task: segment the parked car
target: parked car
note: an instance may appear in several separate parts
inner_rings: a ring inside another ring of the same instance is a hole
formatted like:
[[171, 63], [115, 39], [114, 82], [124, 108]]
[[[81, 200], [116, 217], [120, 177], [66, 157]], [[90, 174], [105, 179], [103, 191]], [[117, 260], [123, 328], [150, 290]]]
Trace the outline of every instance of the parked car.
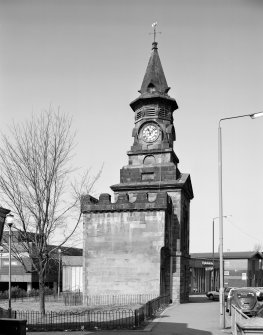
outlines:
[[224, 293], [225, 301], [227, 301], [228, 295], [231, 289], [233, 289], [233, 287], [226, 287]]
[[230, 313], [231, 302], [233, 298], [234, 290], [239, 289], [237, 288], [232, 288], [229, 292], [227, 297], [226, 304], [226, 312], [229, 312]]
[[208, 291], [206, 294], [206, 296], [209, 298], [207, 299], [214, 300], [219, 300], [219, 291], [217, 290], [210, 290], [212, 291]]
[[255, 316], [257, 312], [260, 307], [260, 305], [258, 301], [256, 291], [252, 288], [234, 288], [230, 290], [228, 295], [226, 307], [226, 311], [231, 315], [231, 305], [233, 305], [239, 308], [243, 313], [248, 315], [251, 316]]
[[258, 301], [263, 301], [263, 288], [261, 287], [251, 287], [251, 289], [253, 289], [256, 293]]
[[[219, 291], [217, 288], [216, 290], [208, 291], [206, 294], [207, 297], [211, 300], [219, 300]], [[227, 297], [229, 292], [231, 288], [232, 287], [226, 287], [228, 288], [224, 288], [224, 293], [225, 301], [227, 301]]]

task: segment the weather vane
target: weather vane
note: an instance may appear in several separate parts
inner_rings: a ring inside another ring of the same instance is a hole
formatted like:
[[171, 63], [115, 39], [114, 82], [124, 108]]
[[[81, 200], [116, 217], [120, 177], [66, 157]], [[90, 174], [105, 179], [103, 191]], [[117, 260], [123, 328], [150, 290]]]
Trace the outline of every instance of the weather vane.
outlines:
[[161, 34], [161, 32], [157, 32], [156, 30], [157, 22], [154, 22], [152, 25], [152, 26], [154, 30], [154, 32], [153, 33], [149, 33], [150, 35], [153, 34], [154, 36], [154, 42], [156, 42], [156, 34], [159, 34], [157, 33]]

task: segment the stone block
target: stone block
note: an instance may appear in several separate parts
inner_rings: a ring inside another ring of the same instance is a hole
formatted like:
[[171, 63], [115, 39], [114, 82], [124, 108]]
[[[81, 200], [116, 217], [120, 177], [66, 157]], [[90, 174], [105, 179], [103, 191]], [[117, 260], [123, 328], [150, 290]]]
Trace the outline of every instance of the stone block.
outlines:
[[102, 193], [101, 195], [100, 193], [99, 199], [99, 203], [110, 204], [111, 202], [111, 195], [107, 193]]

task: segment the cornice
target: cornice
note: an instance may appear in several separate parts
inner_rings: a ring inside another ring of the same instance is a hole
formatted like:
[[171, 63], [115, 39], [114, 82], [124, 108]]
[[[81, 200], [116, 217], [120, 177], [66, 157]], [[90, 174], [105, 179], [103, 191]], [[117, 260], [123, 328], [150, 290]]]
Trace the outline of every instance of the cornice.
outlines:
[[114, 192], [133, 192], [142, 190], [143, 191], [155, 191], [157, 192], [162, 191], [171, 192], [177, 190], [183, 190], [186, 194], [189, 199], [193, 199], [194, 195], [193, 194], [192, 186], [190, 176], [189, 174], [181, 174], [180, 178], [174, 181], [162, 181], [158, 182], [154, 181], [147, 181], [132, 183], [123, 183], [112, 185], [111, 188]]

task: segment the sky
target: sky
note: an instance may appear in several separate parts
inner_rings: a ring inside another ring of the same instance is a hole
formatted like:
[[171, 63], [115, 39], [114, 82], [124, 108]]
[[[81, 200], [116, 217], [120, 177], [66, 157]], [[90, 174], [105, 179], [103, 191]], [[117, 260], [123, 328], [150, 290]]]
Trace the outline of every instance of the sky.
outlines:
[[[183, 173], [190, 173], [195, 198], [191, 201], [190, 226], [190, 252], [212, 252], [212, 222], [219, 214], [218, 203], [218, 123], [221, 118], [263, 112], [263, 22], [262, 18], [263, 0], [113, 0], [0, 0], [0, 98], [1, 130], [7, 129], [13, 121], [22, 122], [33, 114], [50, 108], [59, 108], [73, 118], [73, 127], [76, 131], [76, 146], [73, 165], [84, 169], [89, 167], [94, 175], [104, 163], [102, 175], [96, 185], [96, 194], [111, 193], [110, 186], [119, 183], [121, 167], [128, 164], [127, 152], [133, 143], [132, 132], [134, 121], [134, 113], [128, 104], [137, 98], [150, 55], [153, 38], [151, 24], [157, 21], [157, 37], [159, 54], [170, 91], [170, 96], [176, 99], [179, 108], [174, 114], [174, 123], [177, 139], [173, 148], [180, 161], [179, 168]], [[253, 120], [248, 117], [222, 122], [223, 158], [223, 201], [224, 215], [228, 216], [224, 221], [224, 250], [234, 251], [253, 250], [256, 244], [263, 244], [263, 226], [262, 222], [263, 206], [263, 157], [262, 153], [263, 133], [263, 117]], [[218, 219], [215, 220], [215, 250], [218, 246]]]

